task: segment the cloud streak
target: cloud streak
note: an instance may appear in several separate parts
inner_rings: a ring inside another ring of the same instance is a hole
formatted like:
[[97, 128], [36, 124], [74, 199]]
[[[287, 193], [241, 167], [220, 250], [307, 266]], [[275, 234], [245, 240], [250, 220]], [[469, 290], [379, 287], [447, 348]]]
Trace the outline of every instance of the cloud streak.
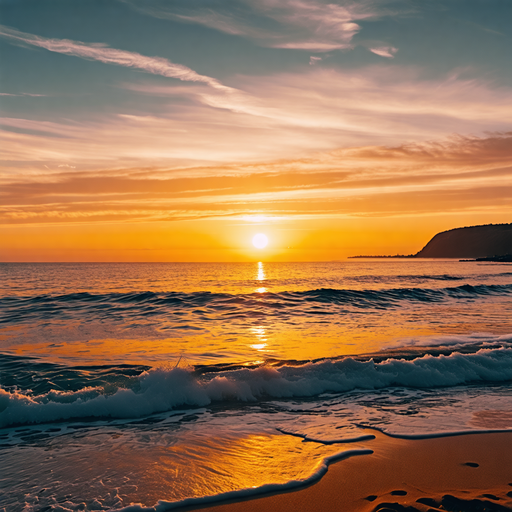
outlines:
[[370, 51], [375, 54], [383, 57], [390, 58], [394, 58], [394, 55], [397, 53], [398, 49], [391, 46], [379, 46], [381, 47], [370, 48]]
[[152, 74], [177, 79], [182, 81], [203, 83], [218, 90], [229, 91], [230, 89], [214, 78], [202, 75], [183, 65], [174, 63], [165, 58], [144, 56], [138, 53], [112, 48], [100, 43], [87, 43], [64, 39], [47, 38], [19, 31], [12, 28], [0, 25], [0, 36], [17, 45], [24, 46], [33, 46], [45, 49], [52, 52], [83, 58], [89, 60], [136, 69]]
[[43, 94], [23, 93], [24, 92], [16, 94], [12, 93], [8, 93], [0, 92], [0, 96], [22, 97], [43, 97], [47, 96]]
[[[437, 139], [455, 133], [482, 134], [488, 131], [507, 131], [512, 123], [512, 89], [473, 79], [464, 79], [456, 74], [434, 80], [419, 79], [418, 73], [395, 66], [376, 66], [343, 72], [325, 66], [308, 66], [296, 73], [285, 73], [269, 76], [239, 76], [233, 79], [237, 92], [225, 94], [206, 85], [156, 85], [149, 81], [121, 86], [133, 95], [132, 110], [95, 116], [81, 121], [46, 121], [16, 118], [0, 118], [0, 140], [4, 173], [19, 172], [40, 173], [44, 164], [55, 171], [58, 165], [67, 163], [81, 169], [148, 167], [173, 169], [230, 162], [266, 161], [302, 157], [317, 151], [325, 152], [340, 147], [378, 145], [397, 146], [405, 141]], [[158, 113], [142, 116], [146, 99], [151, 102], [156, 100], [162, 105]], [[187, 98], [187, 102], [177, 103], [177, 98]]]
[[273, 216], [385, 216], [468, 211], [512, 210], [512, 132], [484, 137], [457, 137], [451, 140], [391, 147], [376, 146], [347, 148], [328, 153], [321, 153], [309, 158], [187, 169], [187, 176], [177, 176], [171, 171], [148, 169], [127, 169], [92, 173], [61, 171], [51, 177], [36, 177], [3, 183], [0, 195], [0, 224], [19, 224], [108, 221], [139, 222], [154, 220], [175, 220], [241, 216], [257, 213]]
[[190, 2], [175, 2], [171, 5], [157, 1], [141, 3], [131, 0], [124, 0], [134, 8], [155, 17], [200, 24], [228, 34], [242, 36], [256, 41], [263, 46], [278, 48], [297, 49], [318, 52], [352, 48], [352, 39], [361, 30], [357, 22], [361, 20], [376, 19], [387, 14], [384, 10], [375, 8], [375, 3], [367, 0], [356, 2], [347, 1], [337, 2], [327, 2], [320, 0], [263, 0], [256, 2], [241, 0], [226, 7], [217, 4], [214, 10], [208, 3], [195, 2], [191, 8]]

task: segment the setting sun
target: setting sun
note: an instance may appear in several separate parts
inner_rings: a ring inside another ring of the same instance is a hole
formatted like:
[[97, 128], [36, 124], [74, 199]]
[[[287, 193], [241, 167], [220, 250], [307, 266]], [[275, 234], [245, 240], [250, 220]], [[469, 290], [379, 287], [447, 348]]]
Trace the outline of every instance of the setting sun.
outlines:
[[261, 233], [260, 233], [258, 234], [257, 234], [253, 237], [252, 242], [255, 248], [262, 249], [266, 247], [268, 243], [268, 239], [266, 235]]

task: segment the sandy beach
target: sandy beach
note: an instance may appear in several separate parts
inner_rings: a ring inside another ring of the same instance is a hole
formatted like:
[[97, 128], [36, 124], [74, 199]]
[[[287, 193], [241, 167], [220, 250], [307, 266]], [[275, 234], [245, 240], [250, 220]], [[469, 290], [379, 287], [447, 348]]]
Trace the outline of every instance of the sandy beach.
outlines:
[[311, 511], [333, 512], [370, 511], [419, 511], [424, 512], [438, 510], [463, 512], [468, 511], [499, 511], [512, 510], [512, 432], [467, 434], [447, 437], [413, 440], [392, 438], [376, 431], [376, 439], [364, 444], [375, 452], [371, 455], [357, 456], [331, 464], [327, 473], [319, 482], [299, 490], [205, 508], [211, 512], [257, 512], [277, 510], [288, 512]]

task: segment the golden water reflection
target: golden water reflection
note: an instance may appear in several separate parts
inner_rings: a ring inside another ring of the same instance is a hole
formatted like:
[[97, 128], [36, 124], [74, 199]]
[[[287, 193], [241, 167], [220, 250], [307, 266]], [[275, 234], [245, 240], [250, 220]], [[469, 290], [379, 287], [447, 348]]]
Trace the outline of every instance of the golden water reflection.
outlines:
[[267, 340], [267, 336], [266, 332], [265, 327], [261, 326], [251, 328], [251, 333], [255, 336], [257, 343], [251, 344], [250, 347], [256, 350], [262, 351], [268, 345]]
[[[9, 471], [5, 475], [8, 483], [15, 487], [24, 478], [41, 482], [41, 474], [53, 476], [51, 491], [57, 498], [69, 495], [79, 496], [84, 501], [99, 500], [104, 509], [137, 503], [150, 507], [160, 500], [173, 501], [212, 495], [270, 484], [285, 484], [291, 480], [305, 480], [314, 473], [328, 456], [350, 449], [361, 448], [361, 444], [339, 445], [324, 445], [312, 442], [304, 443], [302, 439], [287, 435], [264, 432], [232, 434], [221, 428], [217, 430], [206, 424], [197, 426], [197, 430], [167, 429], [132, 432], [128, 429], [112, 432], [107, 430], [97, 431], [92, 435], [84, 433], [79, 437], [58, 438], [58, 444], [48, 440], [52, 456], [48, 456], [48, 447], [34, 447], [28, 450], [16, 450], [9, 455]], [[115, 489], [115, 501], [106, 489]]]
[[[265, 281], [266, 277], [265, 270], [263, 262], [258, 262], [257, 267], [257, 274], [255, 278], [258, 281]], [[265, 293], [268, 289], [264, 287], [260, 287], [255, 290], [258, 293]]]
[[[376, 352], [390, 346], [403, 346], [412, 338], [419, 340], [436, 335], [456, 335], [463, 331], [464, 325], [432, 326], [397, 322], [395, 325], [383, 322], [365, 325], [357, 324], [349, 319], [344, 323], [313, 325], [303, 322], [292, 325], [277, 322], [266, 325], [261, 324], [240, 326], [235, 336], [232, 332], [233, 325], [212, 326], [210, 332], [188, 332], [186, 336], [179, 332], [165, 332], [166, 336], [159, 339], [155, 336], [138, 339], [96, 339], [58, 342], [54, 339], [30, 343], [16, 344], [4, 341], [4, 352], [22, 357], [33, 356], [67, 364], [117, 364], [121, 361], [127, 364], [139, 364], [155, 366], [175, 366], [182, 354], [191, 365], [219, 363], [219, 357], [223, 362], [238, 363], [242, 360], [249, 360], [254, 364], [253, 358], [260, 360], [270, 355], [275, 358], [293, 360], [307, 360]], [[473, 332], [484, 328], [483, 324], [475, 323]], [[378, 328], [379, 337], [374, 331]]]
[[263, 262], [258, 262], [258, 267], [257, 280], [262, 281], [266, 279], [265, 273], [264, 266]]
[[177, 443], [172, 446], [147, 448], [151, 456], [144, 450], [137, 451], [134, 460], [137, 464], [138, 472], [137, 478], [138, 488], [125, 498], [126, 502], [142, 503], [148, 505], [156, 502], [160, 499], [175, 501], [190, 497], [198, 497], [257, 487], [268, 484], [285, 484], [292, 480], [305, 480], [318, 470], [326, 457], [348, 450], [366, 448], [360, 444], [352, 443], [348, 446], [332, 445], [323, 445], [316, 443], [305, 443], [300, 439], [291, 436], [262, 433], [248, 435], [241, 438], [226, 439], [213, 436], [196, 437], [191, 446], [187, 443]]

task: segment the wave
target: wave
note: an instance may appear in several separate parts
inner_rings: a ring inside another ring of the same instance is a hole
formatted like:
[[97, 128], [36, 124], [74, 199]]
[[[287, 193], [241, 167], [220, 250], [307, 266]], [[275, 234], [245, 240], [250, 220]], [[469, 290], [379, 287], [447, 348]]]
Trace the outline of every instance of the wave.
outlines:
[[[384, 274], [386, 275], [375, 275], [353, 276], [344, 276], [343, 279], [348, 281], [363, 282], [379, 282], [383, 283], [396, 282], [414, 282], [437, 281], [456, 281], [467, 280], [467, 276], [463, 275], [441, 274], [406, 274], [390, 275]], [[478, 276], [485, 279], [491, 277], [500, 276], [503, 274], [487, 274], [487, 275]]]
[[0, 388], [0, 427], [40, 423], [48, 423], [78, 419], [116, 419], [138, 418], [186, 407], [203, 407], [212, 404], [249, 403], [264, 399], [304, 397], [315, 397], [325, 393], [341, 393], [355, 390], [374, 390], [393, 387], [430, 388], [478, 383], [483, 384], [494, 384], [512, 381], [512, 348], [481, 349], [471, 355], [455, 352], [449, 355], [426, 355], [410, 360], [392, 358], [379, 362], [373, 360], [361, 361], [350, 358], [309, 363], [301, 366], [263, 367], [219, 372], [215, 374], [199, 374], [193, 370], [181, 368], [156, 368], [145, 371], [133, 380], [131, 387], [113, 387], [88, 386], [76, 391], [65, 391], [53, 390], [47, 393], [33, 396], [26, 392]]
[[465, 284], [457, 287], [435, 288], [401, 288], [381, 290], [358, 290], [325, 288], [295, 292], [234, 294], [206, 292], [183, 293], [179, 292], [141, 292], [94, 294], [86, 292], [61, 295], [42, 295], [31, 297], [10, 296], [0, 298], [0, 307], [3, 312], [0, 318], [0, 324], [14, 324], [40, 320], [65, 320], [85, 314], [92, 314], [99, 319], [130, 317], [148, 318], [165, 315], [169, 318], [191, 315], [200, 319], [223, 318], [245, 318], [263, 315], [268, 317], [321, 315], [338, 313], [356, 309], [382, 309], [395, 308], [408, 303], [436, 303], [452, 300], [469, 300], [488, 297], [511, 295], [512, 284], [496, 285], [473, 285]]

